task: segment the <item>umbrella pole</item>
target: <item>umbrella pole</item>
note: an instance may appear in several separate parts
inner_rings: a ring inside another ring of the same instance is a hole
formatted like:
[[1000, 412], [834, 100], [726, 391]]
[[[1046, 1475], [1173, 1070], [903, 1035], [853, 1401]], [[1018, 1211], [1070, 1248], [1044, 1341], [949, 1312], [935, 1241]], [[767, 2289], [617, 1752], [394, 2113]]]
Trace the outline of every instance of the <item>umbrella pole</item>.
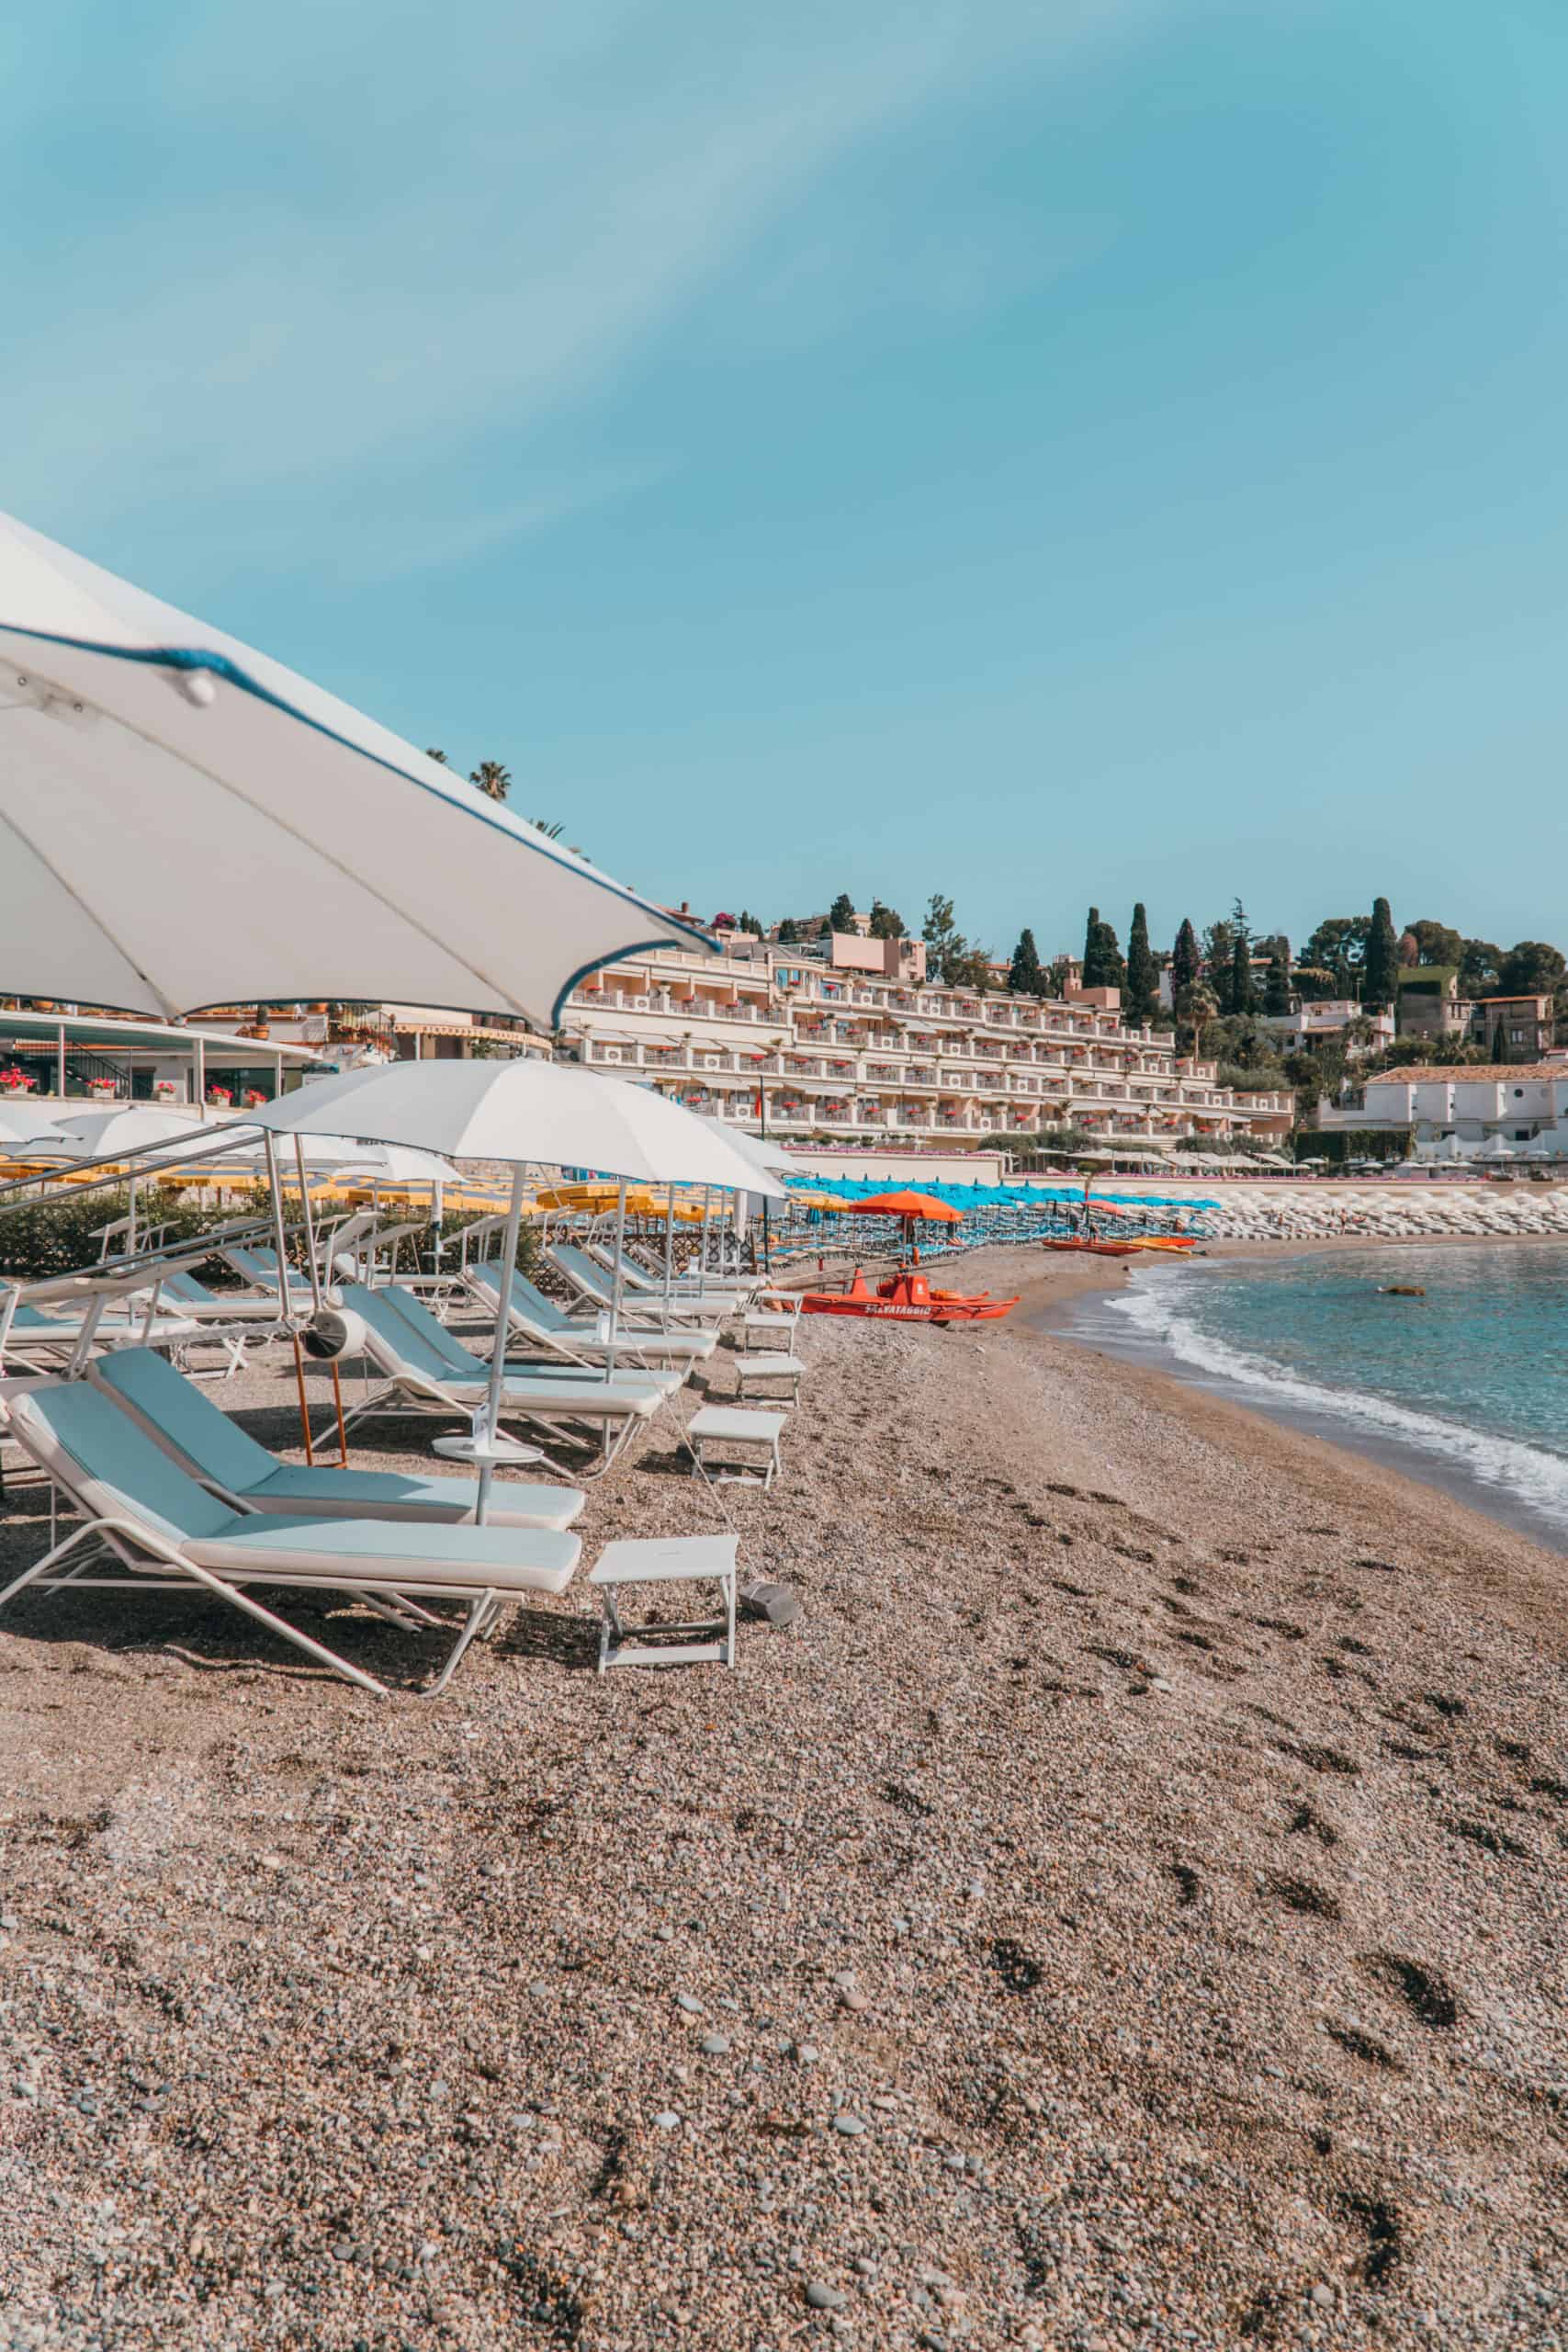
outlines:
[[624, 1178], [618, 1183], [617, 1195], [615, 1262], [613, 1274], [610, 1326], [605, 1374], [606, 1380], [614, 1376], [622, 1299], [626, 1183]]
[[[294, 1138], [296, 1161], [301, 1191], [302, 1213], [313, 1313], [319, 1315], [323, 1306], [313, 1222], [313, 1208], [310, 1199], [303, 1151], [302, 1136], [297, 1132]], [[341, 1465], [347, 1466], [348, 1453], [338, 1363], [334, 1357], [330, 1364], [339, 1432]]]
[[667, 1328], [670, 1322], [671, 1307], [672, 1261], [672, 1240], [674, 1216], [674, 1187], [672, 1182], [667, 1188], [665, 1251], [664, 1256], [663, 1284], [664, 1320]]
[[[525, 1169], [521, 1162], [515, 1164], [503, 1243], [503, 1254], [498, 1287], [497, 1326], [486, 1402], [482, 1457], [490, 1457], [499, 1430], [513, 1285], [524, 1196]], [[489, 1495], [494, 1469], [493, 1459], [481, 1458], [479, 1463], [479, 1491], [476, 1510], [476, 1524], [486, 1524]]]
[[280, 1312], [289, 1331], [294, 1354], [303, 1445], [308, 1465], [313, 1466], [313, 1453], [303, 1371], [303, 1356], [298, 1331], [294, 1327], [288, 1307], [287, 1246], [276, 1145], [271, 1131], [263, 1130], [263, 1139], [272, 1213]]

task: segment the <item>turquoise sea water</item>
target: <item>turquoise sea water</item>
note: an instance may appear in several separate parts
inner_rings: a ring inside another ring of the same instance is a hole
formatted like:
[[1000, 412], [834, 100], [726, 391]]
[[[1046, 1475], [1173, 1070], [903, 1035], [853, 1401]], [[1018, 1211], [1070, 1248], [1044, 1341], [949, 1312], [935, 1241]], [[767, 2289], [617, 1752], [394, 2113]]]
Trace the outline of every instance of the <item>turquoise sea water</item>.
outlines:
[[[1074, 1323], [1081, 1334], [1155, 1358], [1330, 1437], [1350, 1438], [1430, 1476], [1568, 1550], [1568, 1249], [1524, 1242], [1363, 1250], [1258, 1261], [1208, 1261], [1137, 1271], [1124, 1294], [1095, 1299]], [[1419, 1299], [1378, 1295], [1380, 1284], [1420, 1284], [1427, 1295]]]

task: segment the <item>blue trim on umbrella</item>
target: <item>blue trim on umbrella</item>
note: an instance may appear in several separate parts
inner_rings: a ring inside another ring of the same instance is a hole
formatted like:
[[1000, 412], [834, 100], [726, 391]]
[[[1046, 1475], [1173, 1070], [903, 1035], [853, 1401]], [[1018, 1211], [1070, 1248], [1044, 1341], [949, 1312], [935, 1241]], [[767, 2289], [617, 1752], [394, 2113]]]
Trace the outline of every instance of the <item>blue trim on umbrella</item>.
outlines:
[[[447, 794], [312, 718], [253, 678], [227, 655], [200, 649], [120, 647], [31, 629], [16, 623], [0, 621], [0, 628], [8, 634], [88, 653], [183, 673], [207, 671], [232, 684], [257, 699], [431, 796], [458, 808], [558, 866], [595, 884], [625, 903], [647, 911], [660, 912], [626, 888], [569, 859], [542, 836], [514, 833], [480, 807], [469, 808], [458, 796]], [[570, 989], [589, 972], [647, 948], [669, 944], [669, 940], [660, 939], [626, 947], [582, 967], [556, 1000], [551, 1025], [558, 1025], [559, 1010]], [[721, 951], [696, 928], [671, 915], [667, 922], [706, 952], [716, 956]]]

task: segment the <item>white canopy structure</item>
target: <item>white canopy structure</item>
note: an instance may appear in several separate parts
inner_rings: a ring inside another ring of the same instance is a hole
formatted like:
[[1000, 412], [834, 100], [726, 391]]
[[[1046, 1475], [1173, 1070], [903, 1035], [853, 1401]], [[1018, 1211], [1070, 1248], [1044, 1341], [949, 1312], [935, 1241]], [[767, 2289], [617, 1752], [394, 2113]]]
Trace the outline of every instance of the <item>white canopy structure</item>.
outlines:
[[637, 1182], [695, 1184], [784, 1199], [783, 1187], [737, 1149], [733, 1136], [647, 1088], [566, 1065], [522, 1058], [498, 1061], [408, 1062], [310, 1082], [254, 1114], [254, 1125], [275, 1134], [332, 1135], [438, 1151], [449, 1158], [579, 1168]]
[[637, 949], [671, 944], [707, 949], [704, 936], [591, 866], [399, 738], [279, 664], [0, 514], [0, 989], [164, 1015], [243, 1001], [378, 996], [435, 1006], [493, 1008], [553, 1030], [570, 989], [585, 973]]

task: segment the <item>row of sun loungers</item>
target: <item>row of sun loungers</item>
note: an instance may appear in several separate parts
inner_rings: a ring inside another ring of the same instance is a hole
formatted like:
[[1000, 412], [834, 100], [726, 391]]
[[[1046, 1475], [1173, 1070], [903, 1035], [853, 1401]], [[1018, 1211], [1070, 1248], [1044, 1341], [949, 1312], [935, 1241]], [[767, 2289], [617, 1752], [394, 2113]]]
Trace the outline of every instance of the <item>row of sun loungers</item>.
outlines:
[[[296, 1329], [313, 1301], [310, 1283], [248, 1237], [220, 1246], [249, 1294], [213, 1293], [197, 1277], [191, 1254], [140, 1270], [145, 1293], [107, 1303], [102, 1294], [136, 1277], [107, 1277], [90, 1306], [0, 1293], [16, 1344], [0, 1348], [32, 1375], [0, 1388], [4, 1430], [84, 1519], [0, 1593], [0, 1608], [23, 1590], [206, 1589], [363, 1689], [386, 1696], [387, 1686], [257, 1600], [256, 1589], [335, 1591], [410, 1631], [450, 1625], [435, 1611], [457, 1600], [465, 1612], [430, 1692], [444, 1689], [472, 1640], [492, 1629], [503, 1606], [536, 1592], [563, 1592], [579, 1566], [582, 1487], [526, 1479], [492, 1483], [481, 1526], [479, 1483], [468, 1477], [284, 1463], [244, 1430], [169, 1359], [191, 1341], [221, 1333], [231, 1349]], [[525, 1355], [504, 1366], [502, 1417], [557, 1442], [598, 1450], [600, 1470], [676, 1396], [694, 1366], [713, 1357], [720, 1321], [743, 1314], [761, 1286], [752, 1280], [674, 1280], [626, 1261], [618, 1281], [596, 1253], [561, 1243], [551, 1259], [583, 1306], [574, 1315], [518, 1274], [509, 1320]], [[382, 1412], [468, 1421], [488, 1393], [491, 1368], [406, 1283], [344, 1279], [360, 1261], [330, 1260], [330, 1310], [313, 1328], [380, 1379], [347, 1419]], [[615, 1663], [734, 1657], [736, 1538], [729, 1536], [615, 1543], [592, 1575], [605, 1613], [600, 1669]], [[629, 1587], [685, 1576], [716, 1580], [725, 1613], [718, 1627], [676, 1628], [687, 1639], [639, 1644], [620, 1619], [620, 1597]], [[683, 1434], [695, 1468], [713, 1447], [729, 1455], [761, 1445], [772, 1482], [784, 1416], [708, 1405]], [[498, 1268], [473, 1261], [425, 1291], [442, 1302], [459, 1296], [493, 1325], [499, 1304]]]

